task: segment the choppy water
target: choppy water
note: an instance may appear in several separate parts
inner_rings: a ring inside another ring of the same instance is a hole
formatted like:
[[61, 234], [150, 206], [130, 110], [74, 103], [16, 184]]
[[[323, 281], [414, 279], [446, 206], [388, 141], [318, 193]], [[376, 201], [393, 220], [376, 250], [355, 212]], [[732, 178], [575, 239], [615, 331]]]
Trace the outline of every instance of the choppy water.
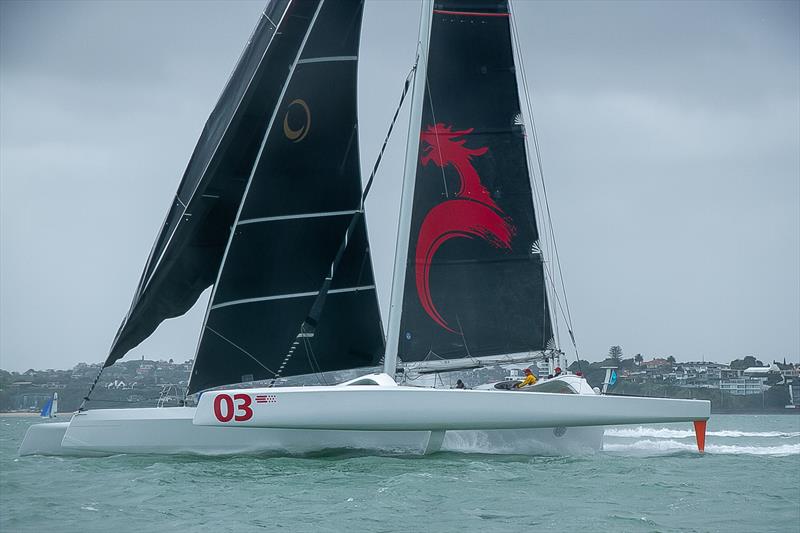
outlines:
[[800, 532], [800, 416], [755, 416], [717, 415], [710, 420], [705, 455], [697, 455], [689, 423], [608, 428], [602, 454], [574, 457], [533, 457], [510, 455], [444, 453], [414, 458], [337, 454], [298, 458], [219, 458], [120, 456], [101, 458], [16, 457], [16, 449], [28, 425], [36, 419], [0, 418], [0, 531], [108, 532], [181, 530], [186, 531], [484, 531], [743, 531]]

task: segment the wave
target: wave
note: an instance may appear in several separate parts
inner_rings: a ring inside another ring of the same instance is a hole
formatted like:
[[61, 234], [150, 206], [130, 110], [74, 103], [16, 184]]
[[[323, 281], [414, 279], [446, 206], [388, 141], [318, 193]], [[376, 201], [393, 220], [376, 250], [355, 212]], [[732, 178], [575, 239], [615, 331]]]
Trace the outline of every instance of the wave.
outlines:
[[[604, 443], [603, 450], [607, 452], [659, 452], [664, 453], [688, 451], [696, 452], [696, 445], [672, 440], [650, 440], [646, 439], [624, 444], [614, 443]], [[705, 453], [716, 454], [784, 456], [793, 455], [800, 455], [800, 444], [788, 444], [777, 446], [743, 446], [706, 444]]]
[[[610, 437], [635, 438], [643, 437], [662, 438], [692, 438], [696, 435], [693, 430], [678, 430], [666, 428], [655, 428], [641, 426], [634, 428], [609, 428], [605, 430], [605, 436]], [[755, 432], [731, 430], [721, 430], [719, 431], [708, 431], [707, 436], [736, 438], [741, 437], [780, 438], [795, 438], [800, 437], [800, 432]]]

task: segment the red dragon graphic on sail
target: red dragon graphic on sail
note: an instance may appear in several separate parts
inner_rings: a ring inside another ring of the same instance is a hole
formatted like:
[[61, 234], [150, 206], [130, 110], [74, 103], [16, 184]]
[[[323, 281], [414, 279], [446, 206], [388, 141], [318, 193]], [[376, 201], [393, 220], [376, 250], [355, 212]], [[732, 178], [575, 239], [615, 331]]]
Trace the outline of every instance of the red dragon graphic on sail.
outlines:
[[431, 162], [441, 168], [451, 165], [459, 176], [459, 187], [454, 199], [449, 199], [435, 206], [426, 214], [419, 232], [415, 254], [415, 272], [417, 292], [424, 310], [440, 326], [451, 332], [456, 333], [443, 318], [432, 301], [429, 280], [431, 263], [438, 249], [447, 241], [457, 238], [480, 239], [499, 249], [511, 250], [511, 241], [516, 232], [511, 220], [493, 200], [488, 190], [482, 185], [480, 177], [471, 160], [488, 153], [488, 147], [466, 148], [466, 139], [456, 139], [472, 132], [472, 128], [453, 132], [453, 127], [438, 123], [427, 127], [421, 134], [422, 148], [421, 164], [425, 166]]

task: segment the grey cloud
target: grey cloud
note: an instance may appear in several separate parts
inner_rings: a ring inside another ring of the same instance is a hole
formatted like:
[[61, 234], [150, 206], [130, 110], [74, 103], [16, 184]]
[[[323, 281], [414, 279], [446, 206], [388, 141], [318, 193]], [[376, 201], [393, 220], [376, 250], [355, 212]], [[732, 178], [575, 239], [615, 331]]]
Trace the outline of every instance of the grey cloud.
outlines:
[[[627, 353], [726, 360], [746, 354], [798, 360], [800, 345], [800, 47], [798, 3], [794, 2], [515, 2], [528, 78], [531, 83], [551, 206], [582, 356], [597, 360], [611, 344], [621, 344]], [[101, 361], [129, 303], [143, 265], [197, 137], [262, 8], [261, 2], [2, 2], [0, 10], [0, 367], [14, 369], [70, 366], [79, 361]], [[359, 102], [363, 169], [371, 168], [413, 58], [419, 6], [414, 2], [367, 2], [361, 57]], [[376, 273], [384, 309], [388, 300], [406, 127], [398, 126], [367, 207]], [[185, 317], [169, 321], [131, 356], [191, 358], [205, 307], [203, 300]]]

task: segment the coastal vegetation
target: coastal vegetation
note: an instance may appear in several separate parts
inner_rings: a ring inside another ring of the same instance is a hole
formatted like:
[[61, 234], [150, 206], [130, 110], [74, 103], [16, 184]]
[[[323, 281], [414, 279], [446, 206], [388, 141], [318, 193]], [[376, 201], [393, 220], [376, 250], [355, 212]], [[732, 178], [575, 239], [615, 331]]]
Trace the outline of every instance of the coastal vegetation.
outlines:
[[[747, 368], [765, 366], [754, 355], [736, 359], [725, 365], [714, 363], [680, 363], [672, 356], [647, 360], [641, 353], [625, 359], [621, 346], [611, 346], [604, 360], [597, 362], [575, 361], [567, 368], [573, 372], [582, 372], [592, 387], [602, 387], [607, 367], [617, 367], [618, 382], [608, 390], [610, 394], [634, 395], [656, 397], [706, 399], [711, 401], [713, 413], [783, 411], [790, 400], [787, 383], [780, 374], [764, 378], [764, 388], [758, 394], [733, 394], [720, 388], [720, 375], [727, 371], [740, 374]], [[142, 360], [122, 361], [104, 371], [92, 398], [91, 407], [96, 408], [156, 406], [160, 397], [173, 406], [182, 399], [192, 364], [191, 360], [178, 363], [173, 360]], [[23, 373], [0, 370], [0, 411], [37, 411], [54, 393], [58, 392], [60, 411], [65, 412], [76, 410], [100, 369], [100, 365], [81, 363], [68, 370], [28, 370]], [[498, 366], [481, 368], [453, 374], [453, 383], [457, 377], [470, 386], [503, 379], [509, 371]], [[794, 371], [796, 376], [798, 365], [780, 365]], [[714, 375], [706, 367], [716, 371]], [[697, 369], [704, 364], [703, 371]]]

